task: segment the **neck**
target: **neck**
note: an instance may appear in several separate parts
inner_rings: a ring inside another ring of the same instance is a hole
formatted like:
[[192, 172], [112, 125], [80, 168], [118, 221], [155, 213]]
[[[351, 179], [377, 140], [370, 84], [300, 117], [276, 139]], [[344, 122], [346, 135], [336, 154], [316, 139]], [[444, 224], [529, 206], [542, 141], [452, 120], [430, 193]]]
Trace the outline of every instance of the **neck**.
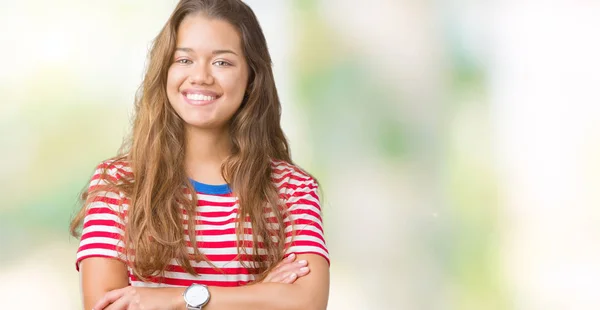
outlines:
[[231, 143], [229, 133], [227, 128], [219, 130], [211, 130], [192, 128], [186, 128], [186, 135], [185, 165], [188, 176], [195, 180], [210, 184], [219, 184], [223, 182], [221, 175], [221, 165], [231, 153]]

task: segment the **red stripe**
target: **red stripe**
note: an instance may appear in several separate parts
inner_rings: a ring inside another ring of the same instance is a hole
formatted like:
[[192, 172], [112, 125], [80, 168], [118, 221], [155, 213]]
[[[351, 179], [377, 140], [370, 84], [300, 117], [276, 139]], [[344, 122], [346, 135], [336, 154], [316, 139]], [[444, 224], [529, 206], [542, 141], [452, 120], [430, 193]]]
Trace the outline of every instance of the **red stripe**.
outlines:
[[[226, 268], [215, 269], [211, 267], [193, 267], [194, 271], [199, 274], [224, 275], [244, 275], [255, 274], [252, 271], [244, 267], [240, 267]], [[167, 271], [172, 272], [177, 272], [186, 273], [182, 266], [174, 265], [170, 265], [167, 267]]]
[[[236, 234], [236, 229], [234, 228], [228, 228], [226, 229], [219, 229], [203, 230], [199, 233], [198, 234], [209, 236], [222, 235], [232, 234]], [[245, 234], [252, 235], [252, 229], [250, 228], [244, 228], [243, 233]], [[185, 229], [183, 234], [189, 235], [188, 231], [189, 230]]]
[[[321, 233], [315, 232], [311, 230], [300, 230], [295, 232], [292, 241], [291, 240], [292, 243], [304, 236], [310, 236], [315, 237], [322, 241], [324, 245], [326, 243], [324, 237]], [[292, 237], [292, 232], [288, 232], [290, 233], [286, 233], [286, 237]]]
[[318, 231], [323, 231], [323, 229], [321, 225], [311, 220], [301, 219], [296, 219], [293, 224], [298, 226], [301, 225], [309, 225], [314, 227], [318, 229]]
[[91, 244], [82, 245], [79, 247], [78, 252], [79, 252], [90, 249], [94, 250], [101, 249], [116, 251], [122, 253], [124, 253], [124, 248], [122, 247], [104, 243], [89, 243]]
[[91, 202], [102, 202], [113, 205], [119, 206], [121, 201], [120, 199], [110, 198], [106, 196], [102, 195], [100, 196], [94, 196]]
[[118, 213], [111, 208], [107, 207], [96, 207], [92, 208], [89, 208], [86, 212], [87, 215], [96, 214], [109, 214], [117, 216], [119, 216], [119, 213]]
[[[244, 247], [253, 248], [253, 241], [249, 240], [240, 241], [232, 240], [229, 241], [200, 241], [196, 242], [199, 249], [208, 248], [213, 249], [236, 248], [240, 245]], [[192, 246], [190, 241], [186, 241], [186, 246], [191, 248]], [[264, 248], [264, 243], [260, 242], [258, 243], [259, 248]]]
[[[237, 222], [237, 218], [233, 217], [235, 218], [230, 218], [224, 221], [212, 221], [201, 219], [203, 220], [199, 219], [195, 220], [195, 224], [198, 225], [225, 225]], [[189, 221], [184, 219], [182, 223], [186, 225], [190, 222]]]
[[293, 215], [310, 215], [318, 219], [318, 221], [322, 222], [321, 214], [309, 209], [295, 209], [289, 212], [289, 213]]
[[99, 165], [98, 165], [97, 169], [113, 170], [116, 169], [118, 173], [128, 177], [133, 177], [133, 172], [131, 172], [124, 169], [126, 168], [130, 168], [129, 164], [127, 162], [123, 161], [109, 161], [111, 160], [103, 162]]
[[226, 202], [218, 202], [202, 200], [198, 200], [197, 205], [198, 206], [206, 206], [225, 207], [232, 207], [237, 203], [236, 201]]
[[282, 190], [283, 188], [292, 189], [290, 190], [309, 189], [317, 189], [318, 187], [317, 185], [312, 183], [298, 185], [287, 183], [285, 183], [278, 187], [279, 190]]
[[297, 247], [302, 247], [300, 246], [308, 247], [319, 248], [328, 253], [327, 249], [320, 243], [312, 241], [304, 240], [300, 240], [296, 241], [293, 241], [291, 244], [290, 248]]
[[312, 177], [305, 172], [300, 168], [294, 165], [288, 163], [282, 162], [278, 165], [274, 167], [272, 167], [272, 171], [278, 174], [280, 174], [283, 172], [292, 171], [303, 176], [308, 179], [312, 179]]
[[315, 191], [304, 192], [298, 191], [296, 191], [291, 194], [292, 195], [288, 194], [286, 198], [287, 199], [289, 199], [291, 197], [303, 197], [307, 195], [309, 195], [313, 197], [318, 201], [320, 199]]
[[121, 240], [122, 236], [118, 233], [102, 231], [92, 231], [82, 235], [81, 240], [82, 241], [89, 238], [109, 238], [117, 240]]
[[119, 257], [110, 256], [106, 255], [98, 254], [91, 254], [83, 256], [76, 260], [76, 270], [79, 271], [79, 263], [85, 259], [95, 257], [99, 257], [113, 259], [117, 259], [122, 262], [125, 263], [126, 263], [124, 260]]
[[[124, 230], [124, 226], [121, 224], [115, 221], [109, 220], [89, 220], [84, 223], [83, 227], [84, 229], [89, 227], [96, 226], [102, 226], [115, 227]], [[99, 228], [97, 228], [93, 230], [102, 230]]]
[[[295, 255], [304, 254], [313, 254], [318, 255], [322, 257], [327, 261], [328, 265], [330, 265], [330, 259], [326, 256], [323, 254], [319, 252], [309, 251], [293, 251], [291, 252], [297, 254]], [[326, 251], [327, 253], [329, 252], [327, 251]]]
[[[252, 256], [246, 254], [242, 254], [242, 255], [235, 253], [237, 254], [206, 254], [206, 258], [210, 261], [217, 262], [217, 261], [221, 262], [240, 261], [250, 261], [252, 260]], [[263, 260], [264, 260], [268, 259], [266, 255], [259, 255]]]
[[[273, 177], [272, 179], [275, 183], [279, 183], [285, 179], [288, 178], [292, 180], [295, 180], [303, 182], [310, 182], [310, 183], [314, 182], [312, 178], [306, 177], [303, 178], [298, 176], [294, 175], [295, 171], [291, 171], [287, 173], [278, 178]], [[276, 173], [279, 174], [281, 173]]]
[[[189, 280], [169, 278], [164, 278], [162, 279], [152, 279], [151, 282], [156, 283], [160, 283], [169, 285], [182, 286], [182, 287], [189, 286], [193, 284], [203, 284], [209, 286], [230, 287], [234, 287], [246, 285], [251, 281], [219, 281], [197, 280]], [[139, 281], [133, 276], [131, 276], [130, 279], [132, 281]]]
[[99, 180], [103, 180], [108, 181], [114, 183], [118, 183], [119, 180], [115, 177], [113, 175], [107, 174], [97, 173], [92, 176], [91, 181]]

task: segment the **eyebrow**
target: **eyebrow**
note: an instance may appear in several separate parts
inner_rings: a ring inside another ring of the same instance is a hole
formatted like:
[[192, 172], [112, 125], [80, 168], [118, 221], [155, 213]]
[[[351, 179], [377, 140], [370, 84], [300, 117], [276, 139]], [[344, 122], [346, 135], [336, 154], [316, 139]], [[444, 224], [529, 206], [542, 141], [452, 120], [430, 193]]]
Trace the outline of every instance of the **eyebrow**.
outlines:
[[[215, 55], [224, 54], [229, 53], [238, 56], [238, 54], [231, 50], [223, 49], [221, 50], [216, 50], [212, 51], [212, 54]], [[194, 53], [194, 51], [192, 48], [182, 47], [178, 47], [174, 50], [190, 53]]]

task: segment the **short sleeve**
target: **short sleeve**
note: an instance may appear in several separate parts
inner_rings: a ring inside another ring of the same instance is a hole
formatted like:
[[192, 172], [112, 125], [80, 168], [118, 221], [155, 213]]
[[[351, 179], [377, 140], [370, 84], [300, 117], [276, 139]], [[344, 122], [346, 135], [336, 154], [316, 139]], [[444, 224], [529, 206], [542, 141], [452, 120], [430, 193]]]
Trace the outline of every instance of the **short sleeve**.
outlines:
[[[103, 257], [119, 259], [125, 262], [123, 245], [124, 227], [122, 204], [122, 196], [118, 193], [113, 191], [101, 190], [106, 187], [108, 178], [116, 178], [116, 171], [105, 165], [99, 165], [96, 170], [88, 188], [88, 193], [92, 190], [98, 190], [97, 194], [87, 202], [85, 206], [86, 210], [79, 246], [76, 259], [76, 267], [79, 271], [79, 263], [86, 258], [95, 257]], [[107, 174], [103, 174], [106, 169]]]
[[288, 209], [288, 215], [285, 220], [286, 226], [286, 255], [293, 253], [298, 254], [304, 254], [309, 253], [319, 255], [323, 257], [330, 263], [329, 253], [326, 244], [324, 235], [322, 215], [318, 190], [318, 185], [314, 179], [308, 178], [289, 186], [293, 189], [288, 193], [286, 202]]

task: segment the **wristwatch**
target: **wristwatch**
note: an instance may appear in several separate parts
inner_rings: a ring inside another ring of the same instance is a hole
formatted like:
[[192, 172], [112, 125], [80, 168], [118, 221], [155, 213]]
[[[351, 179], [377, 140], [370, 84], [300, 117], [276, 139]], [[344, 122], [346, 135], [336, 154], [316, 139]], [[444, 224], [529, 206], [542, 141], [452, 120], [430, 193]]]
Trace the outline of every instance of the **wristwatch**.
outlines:
[[183, 296], [188, 310], [201, 310], [203, 306], [207, 304], [210, 298], [210, 293], [207, 286], [202, 284], [193, 284], [184, 291]]

